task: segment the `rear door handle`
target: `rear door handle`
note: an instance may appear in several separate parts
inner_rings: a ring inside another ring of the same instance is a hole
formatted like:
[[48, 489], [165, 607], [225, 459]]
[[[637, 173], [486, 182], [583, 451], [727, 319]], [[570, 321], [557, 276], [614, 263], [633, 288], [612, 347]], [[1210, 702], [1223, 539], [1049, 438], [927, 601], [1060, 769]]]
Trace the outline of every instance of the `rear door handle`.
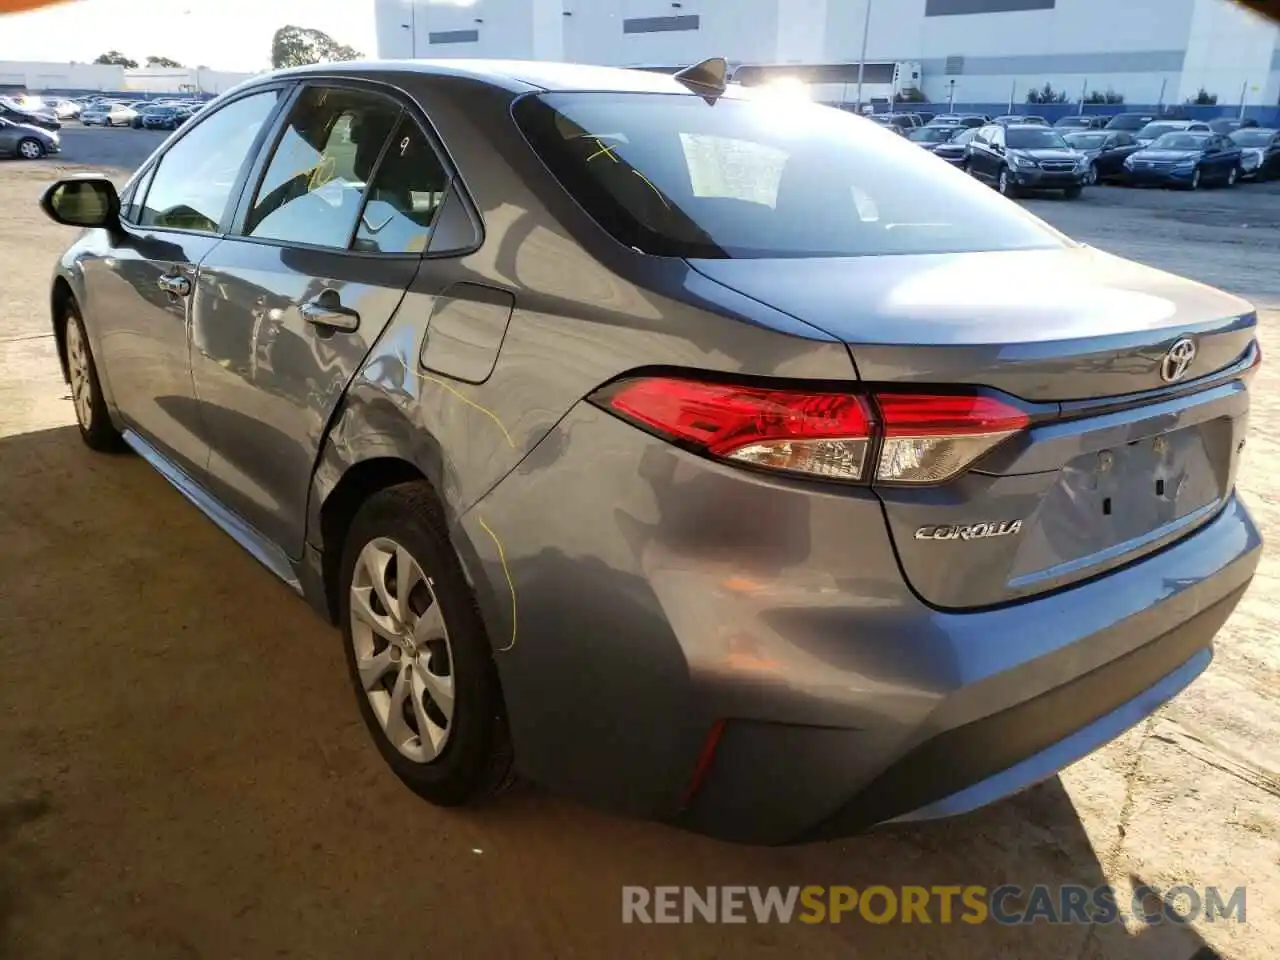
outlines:
[[190, 280], [184, 275], [163, 275], [157, 279], [157, 286], [166, 292], [175, 296], [184, 297], [190, 295], [192, 288]]
[[353, 332], [358, 329], [360, 320], [358, 312], [342, 305], [338, 297], [322, 295], [316, 299], [301, 305], [300, 312], [307, 322], [317, 327], [346, 332]]

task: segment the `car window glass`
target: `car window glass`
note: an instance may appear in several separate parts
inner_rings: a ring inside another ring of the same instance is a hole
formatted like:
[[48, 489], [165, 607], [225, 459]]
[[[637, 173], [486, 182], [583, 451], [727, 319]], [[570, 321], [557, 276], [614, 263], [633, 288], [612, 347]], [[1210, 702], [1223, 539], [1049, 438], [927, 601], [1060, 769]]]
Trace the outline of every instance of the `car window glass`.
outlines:
[[447, 190], [448, 176], [438, 156], [416, 122], [405, 116], [392, 139], [367, 191], [366, 204], [361, 216], [354, 245], [355, 250], [388, 253], [421, 253], [427, 249], [433, 225]]
[[345, 249], [353, 234], [367, 182], [400, 117], [400, 107], [393, 100], [367, 91], [338, 88], [309, 87], [302, 92], [290, 111], [245, 225], [245, 235], [266, 239]]
[[151, 181], [155, 172], [154, 165], [135, 181], [127, 196], [122, 199], [121, 212], [121, 219], [129, 223], [139, 223], [144, 208], [144, 204]]
[[238, 177], [260, 129], [270, 115], [279, 93], [273, 90], [244, 97], [222, 107], [194, 126], [163, 155], [137, 220], [143, 226], [204, 231], [217, 230]]
[[514, 109], [516, 121], [563, 188], [617, 241], [646, 255], [723, 258], [815, 257], [958, 252], [971, 249], [1027, 249], [1059, 246], [1061, 240], [975, 182], [957, 175], [906, 139], [871, 128], [860, 118], [821, 105], [727, 98], [710, 105], [700, 98], [632, 93], [545, 93], [521, 98]]

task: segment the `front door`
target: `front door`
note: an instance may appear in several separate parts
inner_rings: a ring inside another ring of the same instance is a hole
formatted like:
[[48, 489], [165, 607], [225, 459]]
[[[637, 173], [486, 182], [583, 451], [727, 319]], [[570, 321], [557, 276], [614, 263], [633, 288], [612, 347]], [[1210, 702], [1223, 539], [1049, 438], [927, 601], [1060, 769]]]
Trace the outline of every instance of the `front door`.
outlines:
[[275, 544], [296, 557], [302, 550], [310, 478], [330, 417], [366, 355], [390, 320], [418, 270], [447, 183], [444, 168], [417, 123], [390, 97], [357, 85], [304, 87], [288, 114], [251, 201], [244, 204], [233, 235], [216, 246], [202, 262], [193, 318], [193, 375], [210, 444], [209, 490]]
[[106, 373], [111, 398], [124, 422], [196, 480], [202, 475], [207, 454], [192, 384], [189, 354], [190, 307], [200, 262], [218, 242], [218, 231], [256, 137], [275, 106], [277, 91], [266, 91], [234, 101], [196, 124], [162, 156], [157, 167], [140, 183], [122, 217], [122, 230], [106, 257], [88, 263], [85, 273], [86, 303], [100, 369]]

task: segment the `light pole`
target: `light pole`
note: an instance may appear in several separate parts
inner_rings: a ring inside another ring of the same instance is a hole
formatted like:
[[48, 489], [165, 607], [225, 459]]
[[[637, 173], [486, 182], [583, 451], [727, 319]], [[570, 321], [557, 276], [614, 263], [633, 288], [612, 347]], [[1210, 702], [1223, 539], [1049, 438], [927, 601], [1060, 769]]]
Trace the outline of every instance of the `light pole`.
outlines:
[[865, 9], [863, 29], [861, 43], [861, 50], [858, 68], [856, 96], [856, 107], [858, 114], [862, 114], [862, 106], [864, 75], [870, 21], [872, 4], [872, 0], [865, 0]]
[[411, 54], [410, 59], [416, 59], [416, 0], [407, 0], [410, 22], [407, 24], [402, 24], [402, 28], [409, 30], [411, 35]]
[[954, 100], [956, 80], [953, 78], [949, 81], [948, 106], [948, 113], [954, 113]]

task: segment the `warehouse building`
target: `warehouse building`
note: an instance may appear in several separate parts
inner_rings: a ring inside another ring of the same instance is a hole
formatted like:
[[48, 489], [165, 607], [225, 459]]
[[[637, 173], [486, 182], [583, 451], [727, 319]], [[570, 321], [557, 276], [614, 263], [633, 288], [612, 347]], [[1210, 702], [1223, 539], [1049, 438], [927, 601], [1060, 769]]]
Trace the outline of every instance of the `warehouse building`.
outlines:
[[[864, 46], [875, 86], [916, 84], [930, 100], [963, 103], [1025, 102], [1027, 89], [1049, 84], [1075, 102], [1084, 93], [1114, 91], [1131, 104], [1179, 104], [1205, 90], [1223, 103], [1274, 107], [1280, 100], [1280, 29], [1228, 0], [679, 0], [375, 0], [379, 56], [400, 58], [490, 57], [562, 60], [618, 65], [679, 66], [715, 54], [744, 65], [783, 65], [829, 86], [853, 82]], [[895, 64], [912, 66], [896, 80]]]

